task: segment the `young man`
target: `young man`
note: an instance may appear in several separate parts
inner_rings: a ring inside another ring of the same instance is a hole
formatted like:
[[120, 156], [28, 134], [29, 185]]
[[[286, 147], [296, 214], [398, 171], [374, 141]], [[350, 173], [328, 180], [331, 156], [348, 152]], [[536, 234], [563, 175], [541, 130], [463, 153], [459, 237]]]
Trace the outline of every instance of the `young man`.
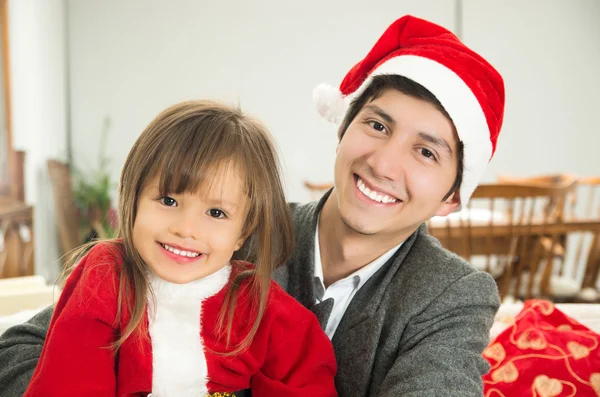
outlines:
[[[275, 272], [277, 281], [300, 302], [314, 311], [334, 345], [339, 367], [336, 384], [340, 397], [442, 396], [482, 396], [481, 376], [490, 369], [481, 354], [488, 342], [488, 333], [499, 305], [498, 293], [492, 278], [441, 247], [438, 241], [428, 235], [424, 223], [435, 215], [447, 215], [468, 201], [493, 153], [503, 119], [504, 91], [502, 78], [486, 61], [466, 47], [450, 32], [440, 26], [407, 15], [391, 25], [364, 59], [347, 74], [338, 91], [319, 88], [315, 94], [320, 113], [332, 121], [341, 122], [335, 169], [335, 187], [318, 202], [291, 206], [296, 232], [296, 248], [292, 258]], [[0, 339], [0, 389], [5, 397], [19, 396], [24, 392], [38, 359], [51, 315], [50, 308], [27, 322], [10, 330]]]

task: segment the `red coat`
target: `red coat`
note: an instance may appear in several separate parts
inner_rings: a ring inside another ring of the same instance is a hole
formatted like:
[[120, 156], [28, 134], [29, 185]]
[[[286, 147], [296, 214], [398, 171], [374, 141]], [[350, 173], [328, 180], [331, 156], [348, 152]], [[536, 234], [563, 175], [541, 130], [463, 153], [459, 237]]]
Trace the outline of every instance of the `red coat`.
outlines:
[[[152, 391], [153, 354], [147, 315], [143, 317], [141, 333], [125, 341], [116, 356], [107, 346], [114, 342], [121, 331], [116, 324], [121, 254], [105, 245], [98, 245], [84, 258], [69, 277], [53, 315], [40, 359], [28, 389], [24, 397], [72, 397], [145, 396]], [[225, 351], [224, 338], [219, 337], [216, 325], [219, 312], [231, 283], [227, 283], [220, 291], [201, 301], [201, 320], [200, 333], [208, 372], [206, 385], [209, 393], [235, 391], [251, 388], [253, 397], [290, 396], [332, 397], [337, 396], [334, 385], [336, 363], [331, 343], [321, 329], [315, 316], [272, 282], [267, 307], [258, 331], [249, 348], [232, 358], [214, 353]], [[250, 303], [249, 283], [243, 283], [239, 291], [231, 339], [233, 345], [242, 340], [252, 323]], [[231, 277], [249, 264], [232, 262]], [[121, 324], [128, 322], [128, 313], [123, 309]]]

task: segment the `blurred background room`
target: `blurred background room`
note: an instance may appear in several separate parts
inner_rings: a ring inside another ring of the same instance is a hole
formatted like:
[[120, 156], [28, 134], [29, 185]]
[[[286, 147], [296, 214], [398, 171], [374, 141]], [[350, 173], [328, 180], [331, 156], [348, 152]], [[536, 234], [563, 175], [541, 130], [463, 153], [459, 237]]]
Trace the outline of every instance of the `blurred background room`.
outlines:
[[363, 57], [388, 24], [403, 14], [411, 14], [444, 25], [494, 65], [504, 77], [506, 88], [506, 112], [497, 151], [471, 204], [449, 217], [430, 221], [430, 230], [444, 245], [496, 277], [501, 294], [507, 303], [538, 297], [565, 304], [588, 304], [583, 311], [600, 323], [598, 270], [600, 266], [600, 125], [600, 0], [589, 0], [311, 0], [290, 2], [275, 0], [1, 0], [0, 181], [0, 317], [12, 323], [51, 303], [58, 295], [56, 280], [62, 270], [62, 256], [69, 250], [93, 238], [113, 235], [116, 223], [117, 181], [128, 151], [145, 126], [161, 109], [184, 99], [215, 99], [237, 104], [267, 123], [279, 145], [288, 200], [304, 202], [315, 199], [331, 186], [337, 140], [335, 126], [320, 119], [312, 103], [312, 89], [320, 83], [339, 84], [347, 70]]

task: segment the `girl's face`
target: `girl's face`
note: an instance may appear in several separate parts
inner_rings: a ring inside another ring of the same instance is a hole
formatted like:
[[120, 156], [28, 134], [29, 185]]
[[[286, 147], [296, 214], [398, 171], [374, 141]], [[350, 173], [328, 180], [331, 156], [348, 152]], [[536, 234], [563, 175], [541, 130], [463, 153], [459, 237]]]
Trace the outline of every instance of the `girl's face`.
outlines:
[[133, 229], [133, 244], [145, 262], [158, 276], [167, 281], [180, 284], [188, 283], [207, 276], [219, 270], [228, 264], [234, 252], [242, 246], [244, 241], [243, 231], [248, 209], [248, 199], [244, 191], [244, 183], [236, 167], [220, 167], [209, 189], [200, 188], [198, 193], [169, 194], [165, 196], [160, 195], [158, 177], [146, 184], [138, 200], [137, 214]]

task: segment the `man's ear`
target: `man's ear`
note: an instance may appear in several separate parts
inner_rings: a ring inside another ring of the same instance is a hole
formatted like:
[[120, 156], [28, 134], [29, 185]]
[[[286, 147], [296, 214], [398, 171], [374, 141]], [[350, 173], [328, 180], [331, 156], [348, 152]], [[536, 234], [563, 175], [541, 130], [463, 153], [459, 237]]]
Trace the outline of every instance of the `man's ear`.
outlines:
[[446, 216], [456, 211], [456, 210], [460, 205], [460, 197], [459, 190], [454, 191], [442, 204], [438, 210], [435, 215], [438, 216]]

